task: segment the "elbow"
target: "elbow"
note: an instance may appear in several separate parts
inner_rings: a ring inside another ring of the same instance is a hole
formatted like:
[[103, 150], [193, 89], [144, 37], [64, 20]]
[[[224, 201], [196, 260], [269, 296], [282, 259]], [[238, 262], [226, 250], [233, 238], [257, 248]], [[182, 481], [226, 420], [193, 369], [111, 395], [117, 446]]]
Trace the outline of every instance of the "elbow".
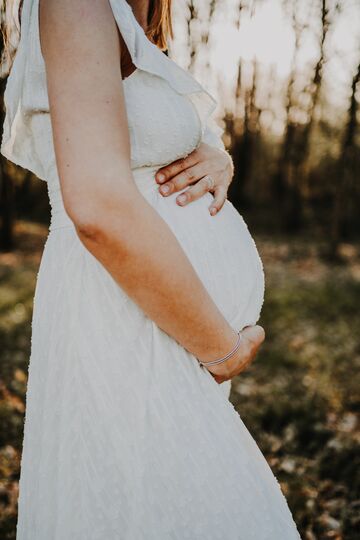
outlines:
[[67, 214], [73, 223], [79, 236], [89, 239], [96, 239], [103, 227], [100, 217], [101, 217], [101, 207], [99, 205], [92, 211], [89, 205], [82, 204], [73, 199], [69, 201], [64, 201], [64, 207]]
[[116, 167], [98, 172], [98, 166], [92, 172], [80, 170], [78, 174], [75, 170], [70, 173], [66, 170], [61, 179], [61, 189], [64, 208], [67, 214], [73, 223], [79, 235], [91, 239], [95, 239], [107, 232], [114, 222], [119, 222], [119, 217], [125, 220], [133, 214], [132, 209], [138, 205], [140, 193], [136, 188], [131, 175], [122, 163], [116, 163]]
[[81, 240], [88, 242], [95, 243], [102, 242], [106, 236], [110, 235], [112, 231], [116, 229], [118, 239], [120, 239], [123, 231], [125, 232], [130, 225], [137, 214], [136, 208], [138, 200], [134, 197], [120, 196], [105, 197], [97, 196], [99, 197], [90, 196], [88, 192], [87, 196], [64, 198], [64, 204], [65, 210], [69, 217], [72, 221]]
[[73, 220], [74, 225], [77, 233], [80, 239], [84, 241], [85, 244], [89, 242], [93, 243], [97, 243], [100, 241], [100, 237], [103, 236], [106, 231], [104, 227], [103, 229], [93, 222], [90, 222], [90, 220]]

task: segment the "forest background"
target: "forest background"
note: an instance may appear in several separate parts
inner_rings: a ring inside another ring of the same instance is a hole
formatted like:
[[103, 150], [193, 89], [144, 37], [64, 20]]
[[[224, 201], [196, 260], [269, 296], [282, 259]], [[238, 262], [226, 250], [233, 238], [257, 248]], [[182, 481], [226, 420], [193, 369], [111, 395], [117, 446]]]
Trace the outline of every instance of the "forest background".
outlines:
[[[219, 101], [215, 119], [224, 130], [223, 141], [234, 159], [235, 175], [228, 196], [248, 222], [264, 262], [267, 290], [261, 321], [267, 331], [267, 339], [257, 361], [246, 373], [233, 380], [231, 400], [267, 458], [286, 495], [303, 538], [307, 540], [325, 539], [356, 540], [360, 531], [359, 459], [360, 261], [360, 0], [175, 0], [174, 5], [175, 36], [167, 53], [186, 69], [190, 70]], [[14, 539], [29, 350], [32, 305], [36, 276], [50, 218], [46, 183], [0, 157], [0, 539]], [[5, 71], [0, 82], [0, 100], [6, 83]]]

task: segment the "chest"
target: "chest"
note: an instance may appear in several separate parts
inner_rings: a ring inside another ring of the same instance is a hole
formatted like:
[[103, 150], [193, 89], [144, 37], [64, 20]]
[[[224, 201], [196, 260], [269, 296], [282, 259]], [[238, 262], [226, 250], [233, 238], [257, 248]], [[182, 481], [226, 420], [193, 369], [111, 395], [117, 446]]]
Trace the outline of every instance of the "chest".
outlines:
[[153, 74], [141, 70], [137, 70], [123, 81], [124, 93], [129, 127], [131, 148], [131, 163], [132, 167], [165, 165], [192, 152], [199, 144], [202, 136], [201, 121], [195, 108], [189, 99], [184, 95], [178, 93], [163, 79]]

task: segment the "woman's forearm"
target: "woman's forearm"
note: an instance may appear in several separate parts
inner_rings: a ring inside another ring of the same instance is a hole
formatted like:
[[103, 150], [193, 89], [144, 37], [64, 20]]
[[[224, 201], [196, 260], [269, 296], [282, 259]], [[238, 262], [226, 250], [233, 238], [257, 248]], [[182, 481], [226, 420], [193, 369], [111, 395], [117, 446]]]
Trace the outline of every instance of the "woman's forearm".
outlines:
[[96, 216], [91, 225], [77, 226], [79, 237], [85, 246], [103, 265], [124, 290], [157, 325], [198, 358], [205, 361], [219, 357], [228, 352], [236, 341], [236, 333], [227, 322], [207, 292], [175, 236], [165, 222], [135, 188], [120, 196], [99, 201], [96, 210]]

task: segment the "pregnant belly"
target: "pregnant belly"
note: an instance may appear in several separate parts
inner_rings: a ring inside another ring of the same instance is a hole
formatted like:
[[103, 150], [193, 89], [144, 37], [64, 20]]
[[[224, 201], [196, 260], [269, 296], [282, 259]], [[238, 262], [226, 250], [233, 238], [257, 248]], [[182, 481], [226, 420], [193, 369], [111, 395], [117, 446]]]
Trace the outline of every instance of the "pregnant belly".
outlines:
[[208, 208], [213, 199], [210, 193], [184, 207], [175, 204], [178, 192], [168, 197], [161, 196], [154, 178], [154, 171], [139, 169], [134, 172], [134, 179], [143, 195], [165, 221], [174, 233], [208, 292], [224, 316], [235, 329], [239, 329], [246, 325], [255, 324], [259, 318], [264, 296], [264, 276], [262, 263], [254, 241], [245, 222], [230, 201], [226, 201], [221, 211], [215, 216], [210, 215]]

